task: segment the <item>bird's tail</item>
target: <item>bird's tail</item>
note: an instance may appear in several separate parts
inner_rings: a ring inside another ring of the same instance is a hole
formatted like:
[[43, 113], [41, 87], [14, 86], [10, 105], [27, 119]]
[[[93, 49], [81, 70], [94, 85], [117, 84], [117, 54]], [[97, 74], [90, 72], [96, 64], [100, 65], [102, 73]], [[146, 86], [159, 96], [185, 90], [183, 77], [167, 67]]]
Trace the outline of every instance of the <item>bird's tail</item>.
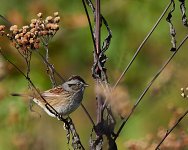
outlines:
[[32, 98], [34, 97], [28, 94], [24, 94], [16, 93], [11, 93], [11, 96], [16, 96], [25, 97]]
[[16, 93], [11, 93], [11, 96], [22, 96], [20, 97], [27, 96], [22, 94]]
[[[28, 98], [30, 99], [29, 107], [31, 112], [34, 112], [38, 114], [40, 119], [41, 117], [40, 113], [34, 110], [33, 110], [32, 106], [33, 108], [33, 103], [32, 102], [34, 98], [34, 97], [28, 94], [12, 93], [11, 92], [11, 96], [18, 96]], [[34, 100], [34, 102], [35, 102], [35, 101]]]

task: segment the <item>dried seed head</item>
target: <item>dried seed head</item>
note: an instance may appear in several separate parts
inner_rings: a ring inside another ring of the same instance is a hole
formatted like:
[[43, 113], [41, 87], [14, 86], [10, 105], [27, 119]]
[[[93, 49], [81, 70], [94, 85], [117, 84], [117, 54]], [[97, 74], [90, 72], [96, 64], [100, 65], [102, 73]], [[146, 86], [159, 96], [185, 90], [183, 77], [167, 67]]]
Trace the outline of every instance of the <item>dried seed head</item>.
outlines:
[[38, 13], [37, 16], [40, 18], [42, 18], [42, 13]]
[[3, 36], [5, 33], [5, 31], [0, 31], [0, 36]]
[[31, 28], [34, 28], [35, 26], [32, 22], [30, 25]]
[[29, 29], [29, 26], [25, 25], [27, 26], [23, 26], [22, 29]]
[[18, 26], [16, 25], [14, 25], [10, 27], [10, 31], [18, 30]]
[[24, 37], [22, 36], [25, 34], [21, 33], [19, 35], [20, 37]]
[[51, 21], [53, 18], [52, 16], [48, 16], [46, 19], [47, 22]]
[[56, 17], [60, 15], [59, 14], [58, 12], [54, 12], [54, 16]]
[[2, 31], [6, 28], [5, 27], [4, 25], [0, 25], [0, 31]]
[[19, 33], [23, 33], [21, 32], [24, 30], [20, 29], [18, 31]]
[[35, 30], [34, 35], [38, 36], [38, 33], [40, 32], [36, 31]]
[[53, 24], [49, 23], [47, 25], [46, 23], [46, 28], [48, 29], [52, 29], [51, 28]]
[[59, 23], [60, 19], [59, 15], [58, 17], [55, 17], [54, 20], [55, 23]]
[[46, 31], [42, 31], [39, 33], [43, 36], [47, 35], [49, 33]]
[[21, 32], [25, 34], [27, 31], [26, 29], [22, 29], [24, 30]]
[[33, 28], [29, 31], [32, 33], [33, 33], [37, 30], [34, 28]]
[[[41, 13], [39, 13], [37, 14], [38, 18], [36, 19], [32, 19], [30, 25], [24, 26], [22, 28], [18, 28], [18, 26], [16, 25], [11, 26], [10, 29], [11, 33], [10, 35], [6, 33], [6, 36], [10, 39], [13, 44], [17, 49], [21, 49], [21, 50], [23, 53], [25, 55], [29, 49], [38, 49], [40, 46], [40, 38], [42, 37], [46, 37], [48, 38], [55, 35], [57, 30], [59, 29], [59, 25], [58, 24], [60, 20], [59, 14], [58, 12], [54, 12], [53, 16], [51, 16], [45, 17], [47, 18], [43, 20], [42, 18], [43, 14]], [[0, 26], [0, 35], [4, 35], [5, 33], [4, 28], [5, 30], [5, 26], [1, 25]]]
[[31, 22], [31, 24], [36, 24], [37, 20], [38, 19], [32, 19]]
[[50, 35], [54, 35], [54, 33], [51, 29], [48, 33]]
[[45, 29], [45, 25], [43, 23], [39, 26], [43, 29]]
[[181, 93], [181, 95], [184, 99], [186, 97], [185, 94], [186, 93]]
[[34, 47], [35, 49], [39, 49], [39, 43], [34, 43]]
[[59, 29], [59, 25], [55, 24], [52, 24], [51, 29], [54, 30], [58, 30]]
[[20, 38], [19, 34], [16, 34], [15, 38], [16, 40]]
[[13, 34], [17, 34], [19, 30], [18, 29], [14, 29], [12, 32]]
[[32, 38], [29, 40], [30, 44], [33, 44], [34, 42], [33, 38]]

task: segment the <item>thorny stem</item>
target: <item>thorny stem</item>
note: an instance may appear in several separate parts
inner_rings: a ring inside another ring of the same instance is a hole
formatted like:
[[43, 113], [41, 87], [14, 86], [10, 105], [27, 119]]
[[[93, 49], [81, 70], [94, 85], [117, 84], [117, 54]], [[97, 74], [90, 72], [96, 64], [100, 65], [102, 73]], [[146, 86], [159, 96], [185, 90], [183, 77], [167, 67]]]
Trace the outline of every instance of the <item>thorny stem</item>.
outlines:
[[115, 138], [114, 136], [114, 140], [116, 140], [123, 128], [129, 119], [132, 115], [135, 110], [141, 101], [142, 99], [145, 95], [151, 86], [161, 73], [166, 67], [170, 62], [179, 50], [188, 38], [188, 35], [186, 35], [186, 36], [182, 41], [175, 52], [172, 53], [172, 54], [163, 65], [155, 75], [144, 90], [134, 105], [126, 119], [124, 119], [124, 120], [117, 132]]
[[155, 149], [155, 150], [159, 150], [159, 148], [161, 145], [165, 140], [168, 136], [177, 126], [188, 113], [188, 111], [187, 109], [184, 113], [177, 121], [169, 130], [167, 130], [165, 135]]
[[116, 87], [122, 79], [123, 77], [127, 72], [134, 61], [145, 44], [156, 28], [162, 19], [169, 8], [171, 6], [172, 2], [172, 0], [166, 7], [161, 15], [153, 27], [142, 42], [135, 53], [131, 60], [122, 73], [115, 84], [113, 88], [114, 90]]

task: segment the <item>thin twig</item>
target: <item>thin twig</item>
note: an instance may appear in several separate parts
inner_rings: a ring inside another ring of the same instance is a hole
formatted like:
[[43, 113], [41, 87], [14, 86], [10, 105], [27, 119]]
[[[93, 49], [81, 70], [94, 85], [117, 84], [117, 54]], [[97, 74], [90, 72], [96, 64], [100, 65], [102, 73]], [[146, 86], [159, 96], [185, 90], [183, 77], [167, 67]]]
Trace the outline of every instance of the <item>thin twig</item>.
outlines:
[[96, 50], [95, 39], [93, 33], [94, 33], [92, 28], [91, 19], [90, 19], [88, 11], [86, 5], [85, 0], [82, 0], [82, 1], [84, 8], [87, 18], [89, 25], [89, 27], [92, 38], [93, 45], [95, 50]]
[[68, 116], [68, 120], [69, 126], [67, 127], [65, 126], [68, 132], [67, 137], [69, 143], [70, 137], [70, 132], [72, 135], [72, 146], [74, 150], [81, 149], [81, 150], [85, 150], [85, 149], [81, 142], [79, 135], [76, 130], [71, 118], [69, 117]]
[[6, 21], [7, 26], [10, 28], [12, 25], [13, 24], [4, 17], [5, 16], [0, 15], [0, 19], [1, 17], [3, 21], [4, 20], [5, 23]]
[[[50, 63], [49, 62], [49, 54], [48, 44], [46, 43], [47, 44], [43, 43], [44, 48], [46, 51], [46, 55], [45, 60], [47, 60], [43, 62], [47, 64], [46, 65], [47, 67], [47, 74], [48, 74], [51, 81], [53, 87], [56, 87], [57, 85], [54, 75], [54, 66]], [[47, 63], [45, 62], [47, 62], [49, 63]]]
[[142, 42], [140, 46], [138, 48], [131, 60], [122, 73], [115, 84], [113, 88], [114, 90], [116, 87], [122, 79], [123, 77], [127, 72], [134, 61], [144, 45], [145, 45], [147, 41], [154, 31], [162, 19], [169, 8], [171, 6], [172, 2], [172, 0], [166, 7], [161, 15], [155, 24], [145, 38]]
[[166, 131], [166, 133], [160, 142], [155, 149], [155, 150], [159, 150], [159, 148], [161, 145], [165, 140], [168, 136], [177, 126], [188, 113], [188, 111], [187, 109], [184, 113], [177, 121], [170, 129]]
[[186, 35], [186, 36], [182, 41], [175, 52], [172, 53], [172, 54], [163, 65], [155, 75], [144, 90], [136, 102], [131, 110], [131, 111], [127, 117], [123, 122], [117, 132], [115, 138], [114, 136], [114, 140], [116, 140], [122, 130], [124, 126], [132, 115], [135, 110], [141, 101], [142, 99], [150, 88], [151, 86], [161, 73], [166, 67], [170, 62], [179, 50], [188, 38], [188, 35]]
[[84, 111], [88, 117], [93, 126], [95, 126], [95, 124], [91, 116], [83, 104], [81, 102], [81, 105]]
[[48, 64], [48, 65], [59, 78], [60, 79], [64, 82], [65, 82], [65, 80], [56, 70], [52, 65], [48, 62], [47, 61], [42, 54], [38, 51], [36, 51], [46, 64]]

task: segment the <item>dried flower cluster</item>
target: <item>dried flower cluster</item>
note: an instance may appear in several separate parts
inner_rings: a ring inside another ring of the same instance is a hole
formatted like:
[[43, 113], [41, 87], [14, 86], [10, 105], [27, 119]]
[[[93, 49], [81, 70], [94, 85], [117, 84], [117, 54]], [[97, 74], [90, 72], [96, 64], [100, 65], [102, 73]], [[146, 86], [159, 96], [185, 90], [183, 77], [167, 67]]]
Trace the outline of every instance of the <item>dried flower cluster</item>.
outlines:
[[[166, 131], [166, 130], [162, 128], [158, 130], [157, 137], [158, 140], [154, 139], [154, 137], [150, 136], [147, 137], [147, 138], [140, 140], [132, 140], [125, 143], [125, 147], [129, 150], [154, 150], [158, 144], [159, 140], [165, 135]], [[176, 133], [177, 134], [171, 133], [169, 136], [162, 145], [161, 144], [160, 150], [180, 150], [187, 149], [188, 147], [188, 133], [187, 133], [184, 131], [180, 131]]]
[[5, 32], [4, 29], [5, 31], [5, 26], [4, 25], [0, 25], [0, 36], [2, 36], [6, 33]]
[[39, 13], [37, 14], [38, 18], [36, 19], [32, 19], [30, 25], [23, 26], [23, 27], [19, 29], [17, 25], [14, 25], [10, 27], [10, 33], [6, 33], [4, 25], [0, 25], [0, 35], [2, 36], [4, 35], [8, 37], [11, 41], [14, 47], [15, 47], [20, 50], [21, 50], [22, 54], [24, 54], [28, 52], [28, 50], [34, 50], [39, 49], [40, 45], [40, 42], [43, 42], [44, 44], [48, 43], [48, 40], [55, 35], [59, 28], [60, 17], [59, 16], [58, 12], [55, 12], [53, 16], [49, 16], [45, 18], [47, 19], [43, 19], [42, 14], [43, 13]]
[[188, 93], [187, 95], [188, 87], [184, 88], [186, 89], [182, 88], [181, 89], [181, 96], [184, 98], [188, 98]]
[[[163, 138], [166, 133], [166, 129], [164, 128], [159, 128], [157, 133], [156, 136], [147, 136], [146, 138], [139, 140], [131, 140], [125, 143], [125, 147], [129, 150], [154, 150], [159, 143], [159, 141]], [[187, 132], [183, 130], [183, 128], [179, 125], [176, 133], [170, 133], [169, 135], [164, 142], [160, 147], [161, 150], [177, 150], [188, 149], [188, 134]], [[172, 127], [179, 117], [182, 115], [183, 111], [182, 109], [171, 105], [169, 105], [168, 108], [172, 113], [172, 117], [169, 122], [169, 126]]]

